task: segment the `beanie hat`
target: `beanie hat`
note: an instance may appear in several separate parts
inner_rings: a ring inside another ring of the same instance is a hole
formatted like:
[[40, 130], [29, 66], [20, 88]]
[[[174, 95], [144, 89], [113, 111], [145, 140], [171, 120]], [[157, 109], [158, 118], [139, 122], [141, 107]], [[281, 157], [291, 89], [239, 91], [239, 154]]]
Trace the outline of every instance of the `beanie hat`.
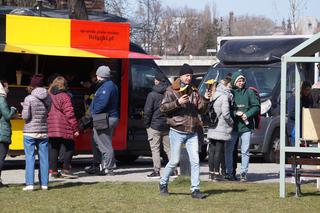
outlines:
[[96, 70], [96, 75], [103, 78], [110, 78], [111, 72], [110, 68], [107, 66], [103, 66], [105, 65], [98, 67], [97, 72]]
[[34, 88], [39, 87], [43, 87], [44, 85], [44, 78], [43, 74], [37, 74], [33, 75], [31, 79], [30, 86]]
[[161, 81], [165, 81], [165, 77], [162, 73], [158, 72], [156, 72], [155, 77], [156, 80]]
[[183, 64], [181, 68], [180, 69], [179, 75], [181, 76], [187, 74], [192, 74], [193, 76], [193, 71], [190, 65], [186, 64]]

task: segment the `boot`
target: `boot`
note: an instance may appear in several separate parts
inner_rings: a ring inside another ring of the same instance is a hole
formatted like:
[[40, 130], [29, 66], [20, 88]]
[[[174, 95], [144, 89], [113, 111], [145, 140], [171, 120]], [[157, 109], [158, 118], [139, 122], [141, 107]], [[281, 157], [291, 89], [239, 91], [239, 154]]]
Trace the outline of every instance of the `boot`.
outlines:
[[159, 184], [160, 195], [163, 196], [168, 196], [169, 195], [168, 190], [168, 189], [167, 185], [163, 184]]

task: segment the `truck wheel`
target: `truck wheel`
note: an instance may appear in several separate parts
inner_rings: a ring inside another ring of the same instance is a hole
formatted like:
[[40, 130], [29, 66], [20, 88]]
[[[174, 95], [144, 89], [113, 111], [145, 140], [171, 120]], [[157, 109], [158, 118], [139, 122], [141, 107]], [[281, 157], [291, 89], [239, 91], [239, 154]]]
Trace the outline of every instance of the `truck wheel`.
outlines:
[[264, 160], [267, 162], [271, 163], [275, 163], [277, 160], [277, 155], [279, 154], [280, 148], [280, 130], [278, 129], [276, 129], [273, 134], [271, 138], [271, 141], [269, 146], [269, 150], [264, 155]]
[[121, 163], [125, 164], [129, 164], [134, 163], [134, 161], [138, 159], [139, 156], [137, 155], [116, 155], [115, 157], [117, 161], [119, 161]]

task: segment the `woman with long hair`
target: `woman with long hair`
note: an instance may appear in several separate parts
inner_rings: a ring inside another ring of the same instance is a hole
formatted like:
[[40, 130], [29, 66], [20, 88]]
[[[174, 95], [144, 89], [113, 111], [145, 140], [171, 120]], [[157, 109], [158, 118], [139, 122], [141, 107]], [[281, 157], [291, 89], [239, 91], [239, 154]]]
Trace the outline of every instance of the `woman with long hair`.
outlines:
[[[49, 88], [49, 94], [51, 98], [51, 106], [50, 110], [48, 114], [48, 125], [49, 147], [49, 166], [51, 171], [52, 177], [58, 178], [59, 177], [72, 178], [76, 178], [70, 172], [71, 164], [74, 148], [74, 137], [78, 136], [79, 134], [77, 122], [71, 100], [71, 96], [67, 90], [67, 82], [65, 78], [61, 76], [57, 76], [53, 81]], [[59, 151], [61, 146], [64, 146], [64, 158], [63, 169], [61, 173], [58, 172], [58, 161]]]

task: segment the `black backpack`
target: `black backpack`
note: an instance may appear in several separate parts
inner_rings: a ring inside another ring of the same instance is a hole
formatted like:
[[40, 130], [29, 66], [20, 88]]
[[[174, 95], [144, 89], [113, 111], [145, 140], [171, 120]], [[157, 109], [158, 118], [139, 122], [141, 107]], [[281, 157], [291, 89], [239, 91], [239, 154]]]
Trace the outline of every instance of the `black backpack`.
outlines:
[[216, 99], [212, 101], [208, 104], [208, 114], [210, 123], [209, 124], [210, 127], [214, 127], [216, 126], [218, 122], [218, 118], [217, 114], [214, 109], [214, 104], [216, 100]]

